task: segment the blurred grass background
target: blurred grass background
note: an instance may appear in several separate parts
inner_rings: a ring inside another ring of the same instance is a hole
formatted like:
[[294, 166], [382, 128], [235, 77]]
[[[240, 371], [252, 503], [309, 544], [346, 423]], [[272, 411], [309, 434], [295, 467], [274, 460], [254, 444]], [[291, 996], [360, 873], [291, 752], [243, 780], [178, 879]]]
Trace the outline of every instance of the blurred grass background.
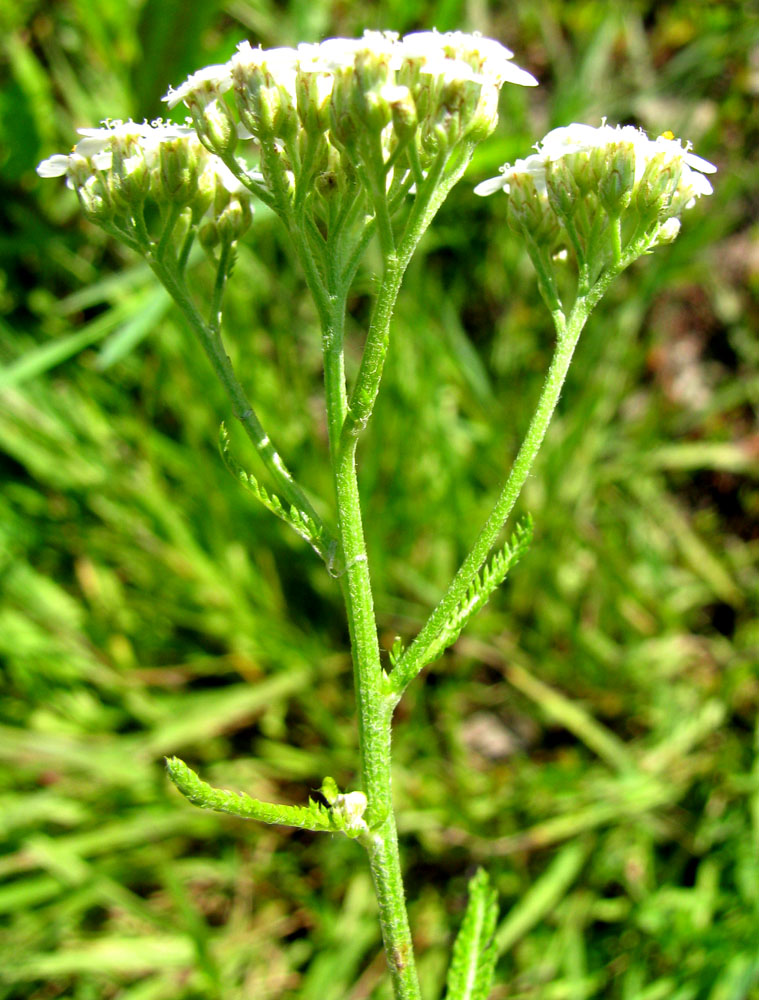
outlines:
[[[719, 164], [714, 195], [686, 216], [679, 240], [639, 263], [615, 285], [586, 330], [554, 424], [521, 506], [536, 519], [536, 542], [507, 585], [442, 662], [413, 686], [397, 714], [394, 780], [411, 912], [426, 1000], [441, 997], [449, 948], [475, 862], [486, 864], [502, 897], [496, 1000], [736, 1000], [759, 997], [759, 567], [759, 159], [759, 24], [754, 3], [430, 0], [331, 5], [321, 0], [133, 0], [0, 2], [0, 464], [0, 651], [3, 661], [0, 738], [0, 998], [388, 1000], [368, 868], [355, 842], [252, 825], [192, 809], [166, 782], [161, 756], [179, 752], [208, 779], [261, 797], [301, 803], [327, 773], [346, 786], [355, 780], [356, 743], [346, 627], [337, 589], [311, 552], [242, 491], [221, 465], [215, 439], [228, 405], [148, 269], [82, 219], [72, 193], [33, 174], [37, 161], [74, 143], [74, 130], [108, 117], [156, 117], [165, 88], [200, 66], [226, 59], [242, 37], [271, 46], [376, 28], [476, 29], [504, 41], [541, 81], [539, 90], [504, 89], [501, 124], [446, 205], [408, 274], [378, 410], [361, 448], [361, 477], [382, 644], [412, 636], [468, 547], [514, 455], [551, 354], [551, 334], [527, 259], [505, 226], [505, 198], [474, 199], [470, 188], [558, 124], [608, 118], [692, 138], [697, 152]], [[315, 494], [330, 497], [314, 312], [274, 219], [260, 210], [231, 285], [225, 335], [242, 377], [292, 467]], [[351, 301], [353, 357], [367, 313], [368, 270]]]

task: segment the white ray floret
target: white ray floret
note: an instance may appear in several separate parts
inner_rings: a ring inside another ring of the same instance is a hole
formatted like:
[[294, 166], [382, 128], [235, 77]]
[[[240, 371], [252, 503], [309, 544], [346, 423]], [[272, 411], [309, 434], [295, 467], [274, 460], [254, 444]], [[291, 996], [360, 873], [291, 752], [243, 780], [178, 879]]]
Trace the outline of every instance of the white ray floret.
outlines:
[[169, 92], [161, 99], [167, 104], [168, 108], [172, 109], [182, 102], [188, 104], [195, 101], [202, 106], [217, 98], [232, 86], [232, 81], [229, 64], [215, 64], [203, 68], [190, 75], [186, 81], [176, 89], [170, 87]]

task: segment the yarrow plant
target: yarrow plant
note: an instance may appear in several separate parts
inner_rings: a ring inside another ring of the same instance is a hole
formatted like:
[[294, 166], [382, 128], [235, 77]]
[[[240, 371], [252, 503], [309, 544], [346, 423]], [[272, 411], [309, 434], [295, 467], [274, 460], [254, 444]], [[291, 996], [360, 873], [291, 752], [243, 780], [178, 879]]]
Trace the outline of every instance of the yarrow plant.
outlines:
[[[535, 86], [537, 81], [512, 61], [513, 54], [496, 40], [459, 32], [399, 35], [389, 31], [265, 51], [243, 42], [229, 62], [200, 69], [163, 98], [169, 108], [186, 107], [185, 123], [106, 121], [101, 128], [85, 129], [72, 153], [53, 155], [37, 167], [41, 177], [64, 177], [90, 220], [143, 256], [172, 297], [205, 351], [274, 486], [269, 490], [233, 459], [224, 426], [221, 439], [223, 457], [238, 480], [312, 546], [343, 591], [352, 647], [360, 745], [359, 790], [341, 791], [330, 777], [324, 778], [319, 799], [300, 806], [268, 803], [211, 787], [177, 757], [168, 761], [169, 775], [183, 795], [199, 806], [271, 823], [347, 835], [366, 848], [374, 882], [382, 931], [395, 997], [414, 1000], [420, 996], [403, 888], [390, 781], [391, 724], [394, 710], [410, 682], [450, 646], [524, 553], [532, 538], [529, 519], [518, 525], [506, 545], [498, 541], [543, 441], [582, 328], [612, 279], [642, 255], [677, 238], [682, 212], [712, 190], [705, 175], [716, 169], [668, 133], [652, 140], [636, 127], [572, 125], [551, 131], [530, 155], [474, 189], [482, 196], [502, 191], [508, 198], [507, 221], [528, 250], [556, 330], [556, 350], [531, 423], [500, 494], [474, 545], [418, 635], [406, 646], [396, 640], [387, 671], [381, 662], [356, 473], [356, 445], [372, 414], [383, 371], [394, 305], [409, 261], [440, 206], [466, 169], [475, 148], [497, 126], [499, 89], [505, 85]], [[239, 242], [250, 229], [256, 199], [273, 209], [283, 224], [314, 300], [321, 328], [330, 463], [334, 482], [335, 519], [322, 518], [280, 455], [236, 376], [221, 337], [224, 294]], [[486, 1000], [496, 957], [492, 937], [498, 909], [486, 874], [480, 870], [470, 884], [470, 901], [453, 952], [447, 983], [449, 1000]], [[349, 385], [344, 362], [346, 299], [370, 242], [380, 249], [381, 269], [358, 372]], [[194, 243], [202, 246], [216, 273], [210, 301], [203, 309], [192, 293], [186, 276]]]

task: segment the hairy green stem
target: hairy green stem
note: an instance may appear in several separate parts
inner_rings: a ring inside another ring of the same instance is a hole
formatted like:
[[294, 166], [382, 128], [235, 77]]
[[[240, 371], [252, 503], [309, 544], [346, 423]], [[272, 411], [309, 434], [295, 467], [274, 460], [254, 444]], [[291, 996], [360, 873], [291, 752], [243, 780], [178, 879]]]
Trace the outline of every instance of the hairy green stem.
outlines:
[[[397, 703], [410, 682], [429, 663], [438, 638], [490, 553], [513, 509], [530, 472], [556, 407], [580, 335], [590, 314], [614, 278], [642, 253], [643, 241], [629, 248], [620, 261], [606, 269], [587, 293], [577, 297], [567, 320], [561, 309], [553, 308], [552, 313], [557, 333], [557, 345], [534, 414], [503, 489], [477, 539], [442, 598], [415, 639], [398, 661], [390, 676], [390, 683]], [[549, 309], [553, 299], [549, 296]]]
[[204, 350], [230, 401], [234, 415], [241, 424], [284, 498], [298, 509], [306, 513], [320, 529], [325, 530], [322, 521], [299, 485], [295, 481], [259, 420], [236, 375], [219, 334], [208, 327], [191, 300], [183, 283], [171, 268], [149, 255], [148, 263], [172, 296]]
[[[369, 830], [368, 850], [384, 943], [396, 1000], [421, 1000], [405, 899], [391, 792], [391, 726], [394, 703], [381, 662], [362, 518], [356, 466], [356, 449], [359, 435], [371, 416], [379, 388], [388, 344], [391, 318], [405, 270], [421, 238], [451, 188], [461, 176], [471, 156], [471, 145], [459, 150], [448, 171], [449, 160], [441, 155], [418, 192], [396, 249], [385, 192], [375, 186], [373, 201], [383, 254], [384, 271], [355, 385], [348, 404], [345, 383], [342, 326], [351, 268], [341, 270], [334, 246], [330, 248], [333, 258], [324, 265], [330, 287], [329, 310], [321, 309], [329, 438], [338, 516], [338, 530], [343, 562], [341, 585], [347, 614], [353, 658], [361, 759], [362, 786], [367, 798], [366, 820]], [[305, 259], [307, 278], [312, 285], [314, 275]]]
[[429, 661], [429, 652], [495, 544], [523, 488], [544, 438], [558, 401], [575, 348], [589, 312], [585, 300], [577, 299], [565, 327], [556, 313], [559, 324], [556, 348], [536, 409], [505, 485], [477, 539], [439, 603], [414, 641], [398, 662], [391, 675], [392, 687], [398, 700], [410, 682]]
[[474, 143], [465, 143], [449, 157], [441, 155], [428, 173], [416, 197], [395, 253], [390, 252], [385, 255], [383, 279], [377, 298], [359, 370], [350, 400], [342, 437], [356, 439], [370, 418], [378, 392], [389, 342], [390, 322], [404, 273], [421, 239], [452, 188], [462, 176], [470, 160], [474, 147]]
[[333, 383], [342, 375], [335, 350], [325, 350], [325, 373], [334, 479], [338, 513], [338, 527], [344, 565], [341, 583], [348, 619], [353, 657], [361, 758], [362, 787], [367, 797], [366, 821], [370, 830], [369, 856], [378, 904], [381, 927], [396, 1000], [419, 1000], [420, 995], [413, 955], [413, 946], [405, 903], [395, 821], [392, 808], [390, 771], [392, 702], [387, 698], [385, 678], [381, 663], [368, 563], [363, 530], [355, 461], [356, 439], [342, 440], [341, 422], [337, 415], [338, 395]]
[[[338, 518], [338, 530], [343, 564], [340, 580], [348, 621], [353, 660], [361, 760], [361, 784], [367, 798], [366, 821], [370, 834], [361, 840], [367, 847], [378, 906], [381, 928], [396, 1000], [420, 1000], [411, 933], [406, 909], [391, 792], [391, 723], [393, 706], [386, 693], [386, 679], [382, 669], [361, 511], [356, 466], [356, 436], [345, 438], [343, 431], [347, 414], [347, 398], [344, 367], [343, 332], [347, 288], [340, 283], [339, 262], [335, 259], [325, 266], [331, 280], [330, 313], [323, 330], [325, 389], [329, 436]], [[400, 274], [379, 293], [394, 300], [400, 280]]]

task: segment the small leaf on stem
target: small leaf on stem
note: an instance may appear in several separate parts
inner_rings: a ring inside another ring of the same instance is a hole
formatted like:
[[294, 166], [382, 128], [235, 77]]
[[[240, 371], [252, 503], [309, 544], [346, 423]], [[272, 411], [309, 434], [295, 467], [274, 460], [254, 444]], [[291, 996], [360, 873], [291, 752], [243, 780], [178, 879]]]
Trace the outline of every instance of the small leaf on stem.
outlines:
[[498, 916], [497, 893], [491, 886], [487, 872], [481, 867], [469, 883], [469, 899], [462, 924], [454, 944], [451, 963], [447, 978], [446, 1000], [487, 1000], [490, 991], [496, 959], [494, 932]]

